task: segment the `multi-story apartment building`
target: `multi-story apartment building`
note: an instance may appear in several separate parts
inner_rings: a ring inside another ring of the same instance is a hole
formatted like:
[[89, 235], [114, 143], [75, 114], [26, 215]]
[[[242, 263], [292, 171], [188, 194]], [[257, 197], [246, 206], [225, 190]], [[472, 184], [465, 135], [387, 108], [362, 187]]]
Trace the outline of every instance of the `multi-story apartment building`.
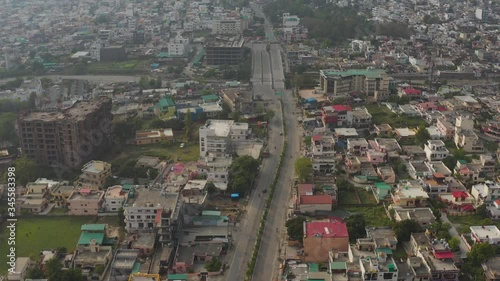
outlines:
[[223, 158], [212, 158], [208, 157], [203, 161], [199, 161], [197, 166], [197, 170], [200, 175], [206, 175], [208, 181], [213, 183], [218, 189], [222, 190], [226, 190], [229, 179], [229, 169], [233, 159]]
[[384, 70], [352, 70], [342, 71], [320, 70], [320, 87], [323, 93], [332, 95], [333, 96], [339, 96], [356, 92], [363, 93], [369, 97], [373, 97], [376, 99], [383, 99], [389, 94], [389, 77]]
[[426, 144], [424, 146], [424, 150], [426, 154], [426, 157], [428, 161], [432, 161], [441, 160], [449, 156], [449, 151], [446, 147], [445, 143], [443, 141], [439, 140], [428, 140]]
[[346, 224], [340, 220], [334, 219], [323, 221], [304, 222], [304, 235], [303, 242], [304, 246], [305, 260], [309, 262], [326, 262], [329, 258], [329, 251], [335, 250], [338, 252], [344, 253], [348, 252], [349, 246], [349, 236]]
[[492, 245], [496, 245], [500, 244], [500, 231], [496, 225], [483, 225], [481, 226], [470, 226], [471, 234], [471, 238], [473, 238], [474, 242], [477, 243], [488, 243]]
[[189, 39], [181, 36], [175, 36], [177, 37], [171, 39], [169, 43], [167, 44], [168, 52], [169, 56], [174, 57], [184, 57], [188, 55], [189, 51]]
[[454, 142], [457, 147], [462, 149], [466, 152], [472, 153], [473, 152], [477, 153], [478, 152], [483, 152], [484, 148], [478, 137], [474, 131], [474, 120], [462, 116], [456, 117], [455, 129]]
[[349, 138], [347, 141], [347, 148], [348, 152], [352, 155], [361, 156], [366, 156], [369, 146], [368, 142], [363, 138]]
[[111, 164], [103, 161], [92, 160], [83, 166], [82, 173], [77, 181], [77, 186], [79, 187], [92, 189], [96, 190], [101, 189], [104, 187], [106, 179], [111, 175]]
[[398, 187], [391, 195], [395, 206], [398, 206], [403, 208], [412, 207], [410, 208], [417, 207], [421, 207], [426, 205], [429, 198], [428, 194], [427, 194], [419, 183], [414, 181], [403, 181], [398, 184]]
[[331, 156], [336, 153], [334, 149], [335, 145], [335, 140], [333, 136], [329, 135], [316, 135], [311, 138], [311, 147], [312, 155], [315, 156]]
[[152, 232], [157, 231], [158, 235], [158, 241], [164, 246], [171, 243], [175, 243], [182, 225], [182, 206], [183, 200], [177, 188], [166, 188], [162, 190], [155, 190], [143, 188], [138, 188], [132, 190], [129, 194], [128, 199], [124, 206], [125, 228], [129, 233]]
[[350, 127], [357, 128], [364, 128], [368, 127], [372, 125], [372, 116], [365, 107], [360, 107], [362, 108], [356, 108], [352, 111], [351, 115], [351, 119], [349, 123]]
[[321, 116], [324, 126], [327, 127], [332, 128], [348, 126], [352, 123], [352, 110], [351, 106], [347, 105], [334, 105], [332, 106], [326, 106], [322, 108], [321, 112]]
[[118, 185], [114, 186], [108, 187], [105, 193], [104, 198], [104, 207], [107, 212], [117, 212], [123, 206], [126, 201], [128, 197], [128, 192], [125, 191], [121, 185]]
[[203, 158], [207, 156], [216, 157], [225, 157], [233, 153], [233, 142], [243, 141], [247, 139], [251, 133], [248, 123], [239, 123], [232, 120], [214, 120], [207, 120], [206, 124], [199, 129], [200, 151], [200, 157]]
[[243, 37], [239, 36], [228, 38], [221, 38], [218, 36], [207, 42], [205, 48], [206, 52], [205, 59], [205, 63], [208, 65], [236, 65], [242, 62], [244, 49], [243, 45], [245, 41]]
[[472, 186], [471, 190], [471, 194], [475, 199], [477, 204], [490, 204], [495, 201], [499, 199], [500, 199], [500, 184], [492, 182], [493, 181], [487, 181], [484, 183], [477, 184]]
[[443, 117], [441, 118], [437, 118], [436, 123], [437, 130], [439, 131], [441, 135], [445, 140], [449, 140], [454, 139], [455, 129], [453, 125], [454, 124], [452, 124], [444, 118]]
[[102, 206], [104, 194], [104, 191], [94, 190], [86, 188], [82, 188], [74, 190], [70, 196], [67, 201], [70, 216], [71, 215], [97, 215]]
[[80, 168], [82, 164], [91, 160], [108, 149], [112, 143], [113, 130], [112, 129], [111, 99], [103, 96], [93, 100], [76, 102], [71, 108], [61, 110], [63, 111], [21, 113], [17, 120], [20, 145], [23, 154], [32, 159], [39, 165], [64, 165], [70, 168]]
[[500, 122], [488, 122], [482, 129], [483, 133], [489, 137], [493, 138], [496, 140], [500, 140]]
[[242, 24], [240, 19], [233, 19], [227, 18], [229, 19], [219, 19], [213, 20], [212, 25], [212, 33], [215, 34], [238, 34], [243, 32]]

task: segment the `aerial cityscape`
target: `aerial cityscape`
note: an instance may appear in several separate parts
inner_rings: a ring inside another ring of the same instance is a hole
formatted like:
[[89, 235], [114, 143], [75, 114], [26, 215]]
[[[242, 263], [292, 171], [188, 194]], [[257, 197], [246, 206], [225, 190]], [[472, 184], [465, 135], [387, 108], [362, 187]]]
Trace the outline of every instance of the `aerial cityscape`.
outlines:
[[500, 0], [487, 0], [0, 0], [0, 281], [474, 281], [500, 281]]

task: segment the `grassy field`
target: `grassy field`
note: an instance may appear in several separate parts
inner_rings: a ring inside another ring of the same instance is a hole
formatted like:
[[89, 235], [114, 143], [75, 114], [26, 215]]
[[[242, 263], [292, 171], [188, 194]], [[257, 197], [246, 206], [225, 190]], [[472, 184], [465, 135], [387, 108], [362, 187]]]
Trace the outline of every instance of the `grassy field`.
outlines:
[[382, 226], [390, 226], [392, 223], [390, 219], [388, 218], [383, 206], [381, 205], [370, 207], [347, 207], [344, 209], [352, 213], [360, 213], [364, 215], [367, 226], [379, 227]]
[[469, 227], [471, 226], [486, 225], [495, 225], [500, 228], [500, 222], [496, 221], [494, 221], [488, 218], [484, 218], [484, 217], [478, 214], [471, 214], [473, 215], [459, 216], [447, 216], [450, 221], [450, 222], [456, 225], [461, 225], [457, 227], [457, 231], [460, 233], [469, 233], [470, 231]]
[[373, 205], [377, 204], [376, 200], [373, 195], [372, 191], [367, 191], [364, 189], [360, 187], [353, 187], [348, 190], [344, 190], [340, 192], [339, 197], [339, 201], [340, 205], [366, 204], [373, 204]]
[[419, 117], [410, 117], [403, 115], [398, 115], [392, 112], [385, 106], [380, 106], [376, 104], [372, 104], [370, 105], [366, 105], [366, 107], [372, 116], [372, 120], [374, 124], [382, 124], [386, 123], [396, 128], [405, 127], [418, 127], [422, 123], [426, 123], [423, 119]]
[[361, 203], [359, 198], [354, 189], [350, 189], [347, 191], [342, 190], [344, 191], [339, 192], [339, 204], [342, 205], [360, 204]]
[[377, 204], [377, 202], [373, 194], [374, 193], [370, 191], [366, 191], [365, 189], [359, 187], [355, 187], [355, 189], [361, 201], [361, 204]]
[[136, 70], [143, 70], [147, 69], [149, 61], [133, 60], [130, 60], [122, 62], [99, 62], [93, 63], [88, 66], [88, 71], [91, 73], [97, 73], [118, 72], [124, 72]]
[[141, 156], [151, 156], [158, 157], [163, 160], [184, 161], [196, 161], [199, 157], [199, 148], [198, 144], [190, 144], [186, 143], [184, 148], [180, 148], [180, 143], [174, 143], [170, 144], [154, 144], [137, 146], [139, 145], [125, 145], [120, 147], [118, 151], [111, 153], [106, 161], [109, 161], [114, 167], [118, 167], [130, 160], [137, 160]]
[[[42, 250], [54, 249], [60, 247], [65, 247], [70, 251], [74, 250], [81, 232], [80, 229], [82, 224], [89, 223], [93, 223], [94, 217], [56, 216], [58, 217], [41, 217], [25, 219], [21, 218], [17, 223], [16, 236], [16, 254], [18, 257], [25, 256], [36, 256]], [[7, 229], [5, 223], [0, 226], [0, 253], [2, 253], [2, 261], [5, 257], [5, 253], [8, 253], [7, 236]], [[0, 262], [0, 274], [4, 274], [8, 271], [6, 262]]]

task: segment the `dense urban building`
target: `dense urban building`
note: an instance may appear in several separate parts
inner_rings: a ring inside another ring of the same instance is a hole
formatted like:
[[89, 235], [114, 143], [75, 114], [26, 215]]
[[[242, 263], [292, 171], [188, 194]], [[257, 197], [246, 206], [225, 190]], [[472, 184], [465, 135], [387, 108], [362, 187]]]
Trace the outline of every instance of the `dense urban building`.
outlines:
[[99, 97], [98, 99], [78, 102], [71, 107], [60, 111], [42, 112], [31, 112], [21, 113], [18, 117], [18, 132], [22, 153], [29, 158], [34, 160], [38, 165], [54, 165], [61, 164], [71, 168], [80, 168], [82, 164], [90, 161], [108, 149], [112, 142], [113, 130], [112, 128], [111, 99], [104, 97]]
[[245, 41], [243, 37], [239, 36], [231, 37], [222, 37], [218, 36], [208, 42], [205, 48], [206, 52], [205, 59], [205, 63], [208, 65], [236, 65], [241, 63], [243, 58], [244, 48], [243, 46]]
[[335, 96], [340, 96], [355, 93], [360, 93], [377, 100], [385, 98], [389, 93], [389, 77], [384, 70], [356, 70], [352, 70], [340, 71], [320, 70], [320, 87], [323, 93]]

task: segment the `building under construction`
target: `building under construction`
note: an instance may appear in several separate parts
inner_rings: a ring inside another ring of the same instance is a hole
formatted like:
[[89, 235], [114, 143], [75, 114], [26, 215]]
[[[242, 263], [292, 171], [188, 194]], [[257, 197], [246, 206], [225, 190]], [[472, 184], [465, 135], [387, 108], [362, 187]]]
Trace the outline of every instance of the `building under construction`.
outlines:
[[205, 65], [236, 65], [240, 64], [243, 60], [244, 48], [244, 38], [239, 35], [235, 36], [217, 36], [207, 42], [205, 48], [206, 52], [205, 59]]
[[24, 112], [19, 115], [17, 120], [20, 145], [23, 155], [35, 161], [37, 165], [47, 165], [52, 166], [61, 165], [78, 170], [84, 164], [106, 152], [112, 144], [113, 131], [112, 122], [113, 117], [111, 112], [112, 106], [111, 98], [105, 97], [99, 97], [98, 99], [77, 102], [69, 108], [57, 111], [43, 112]]

